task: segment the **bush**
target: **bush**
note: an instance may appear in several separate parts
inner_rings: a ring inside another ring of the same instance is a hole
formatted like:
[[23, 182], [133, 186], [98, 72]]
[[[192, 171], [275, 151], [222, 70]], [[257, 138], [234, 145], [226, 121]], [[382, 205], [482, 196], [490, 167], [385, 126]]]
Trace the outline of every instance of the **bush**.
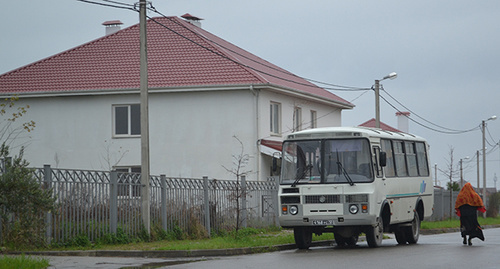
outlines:
[[[44, 234], [45, 230], [45, 214], [55, 209], [55, 198], [52, 197], [52, 190], [43, 187], [34, 177], [31, 170], [28, 167], [29, 163], [23, 160], [23, 149], [21, 149], [19, 155], [13, 158], [11, 163], [5, 162], [4, 170], [0, 177], [0, 219], [3, 225], [2, 236], [6, 245], [10, 245], [16, 248], [29, 247], [45, 247], [46, 243]], [[9, 155], [8, 145], [2, 144], [0, 148], [0, 157], [7, 159]]]
[[121, 227], [118, 227], [116, 233], [117, 234], [110, 234], [108, 233], [104, 235], [100, 238], [99, 239], [97, 243], [100, 244], [114, 245], [119, 244], [127, 244], [133, 242], [133, 240], [125, 233]]

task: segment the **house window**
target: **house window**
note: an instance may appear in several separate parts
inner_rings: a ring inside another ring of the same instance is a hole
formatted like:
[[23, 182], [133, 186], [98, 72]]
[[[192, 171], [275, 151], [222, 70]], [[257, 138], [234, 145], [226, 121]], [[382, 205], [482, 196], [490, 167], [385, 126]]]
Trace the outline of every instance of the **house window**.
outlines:
[[134, 167], [126, 167], [114, 168], [118, 173], [118, 197], [127, 198], [137, 197], [141, 197], [141, 184], [140, 180], [141, 166], [136, 166]]
[[113, 123], [114, 131], [114, 136], [136, 136], [140, 135], [140, 104], [132, 104], [130, 105], [117, 105], [113, 106], [114, 120], [114, 125]]
[[294, 131], [300, 131], [302, 128], [302, 111], [300, 107], [295, 107], [294, 112]]
[[270, 132], [273, 134], [280, 135], [281, 133], [281, 105], [282, 104], [278, 103], [271, 102], [270, 107]]
[[317, 128], [317, 112], [313, 110], [311, 110], [310, 113], [311, 119], [310, 117], [311, 124], [311, 128]]

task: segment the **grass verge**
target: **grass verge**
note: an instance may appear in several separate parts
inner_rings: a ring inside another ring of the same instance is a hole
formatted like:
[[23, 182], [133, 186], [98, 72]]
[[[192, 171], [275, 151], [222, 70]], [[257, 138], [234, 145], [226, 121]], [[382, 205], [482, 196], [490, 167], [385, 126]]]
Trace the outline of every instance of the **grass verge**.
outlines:
[[20, 269], [36, 269], [47, 268], [49, 265], [49, 260], [37, 257], [32, 257], [23, 255], [19, 256], [7, 256], [3, 255], [5, 256], [0, 256], [0, 269], [9, 269], [13, 268]]
[[[223, 249], [253, 247], [269, 247], [286, 244], [294, 244], [293, 230], [289, 229], [281, 229], [274, 227], [275, 228], [262, 229], [248, 228], [240, 230], [236, 237], [233, 232], [222, 236], [213, 236], [212, 238], [200, 239], [172, 240], [165, 240], [149, 242], [136, 242], [125, 244], [90, 244], [86, 246], [61, 247], [48, 249], [36, 249], [42, 251], [47, 250], [65, 251], [72, 250], [173, 250], [192, 250], [215, 249]], [[424, 230], [429, 229], [458, 228], [460, 224], [457, 218], [452, 220], [436, 221], [433, 222], [423, 221], [420, 227]], [[477, 219], [482, 226], [489, 225], [500, 225], [500, 217], [494, 218], [481, 218]], [[333, 233], [326, 233], [320, 236], [313, 235], [313, 241], [326, 240], [334, 240]], [[35, 249], [24, 249], [20, 251], [31, 251]]]

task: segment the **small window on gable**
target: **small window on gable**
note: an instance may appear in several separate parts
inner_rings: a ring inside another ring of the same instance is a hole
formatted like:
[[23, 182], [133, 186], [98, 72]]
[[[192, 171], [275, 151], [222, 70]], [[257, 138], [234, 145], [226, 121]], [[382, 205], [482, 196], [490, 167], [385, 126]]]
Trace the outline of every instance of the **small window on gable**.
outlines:
[[302, 130], [302, 109], [299, 107], [295, 107], [294, 112], [294, 131], [298, 131]]
[[311, 115], [311, 120], [310, 118], [311, 124], [311, 129], [313, 128], [317, 128], [317, 112], [313, 110], [309, 111], [311, 112], [310, 117]]
[[271, 102], [270, 107], [270, 130], [271, 134], [276, 135], [281, 135], [281, 104], [279, 103]]
[[140, 104], [131, 104], [129, 105], [113, 105], [113, 134], [115, 137], [130, 136], [139, 136], [141, 127], [140, 126]]

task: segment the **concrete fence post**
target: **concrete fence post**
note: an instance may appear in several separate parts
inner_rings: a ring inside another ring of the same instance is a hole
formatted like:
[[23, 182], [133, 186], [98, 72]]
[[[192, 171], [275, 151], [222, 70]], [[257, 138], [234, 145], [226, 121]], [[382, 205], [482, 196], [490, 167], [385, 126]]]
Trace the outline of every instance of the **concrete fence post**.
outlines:
[[203, 176], [204, 196], [204, 207], [205, 215], [204, 213], [205, 219], [205, 227], [207, 231], [209, 237], [211, 236], [210, 217], [210, 210], [209, 191], [208, 176]]
[[[47, 212], [45, 217], [46, 237], [46, 241], [49, 246], [51, 244], [52, 234], [52, 228], [53, 230], [52, 223], [52, 214], [49, 210], [49, 212]], [[47, 165], [44, 165], [44, 182], [46, 189], [50, 189], [52, 186], [52, 170], [50, 166], [50, 165], [45, 164]]]
[[110, 176], [110, 229], [110, 233], [115, 234], [116, 234], [117, 230], [117, 218], [118, 202], [117, 204], [118, 196], [118, 172], [116, 171], [111, 171]]
[[246, 197], [247, 192], [246, 183], [246, 176], [244, 175], [242, 176], [241, 177], [241, 192], [242, 210], [242, 215], [241, 213], [242, 219], [242, 227], [245, 228], [247, 227], [247, 201]]
[[166, 192], [167, 188], [166, 179], [166, 175], [160, 175], [161, 189], [161, 213], [162, 227], [164, 231], [167, 231], [168, 227], [167, 213], [167, 196]]

